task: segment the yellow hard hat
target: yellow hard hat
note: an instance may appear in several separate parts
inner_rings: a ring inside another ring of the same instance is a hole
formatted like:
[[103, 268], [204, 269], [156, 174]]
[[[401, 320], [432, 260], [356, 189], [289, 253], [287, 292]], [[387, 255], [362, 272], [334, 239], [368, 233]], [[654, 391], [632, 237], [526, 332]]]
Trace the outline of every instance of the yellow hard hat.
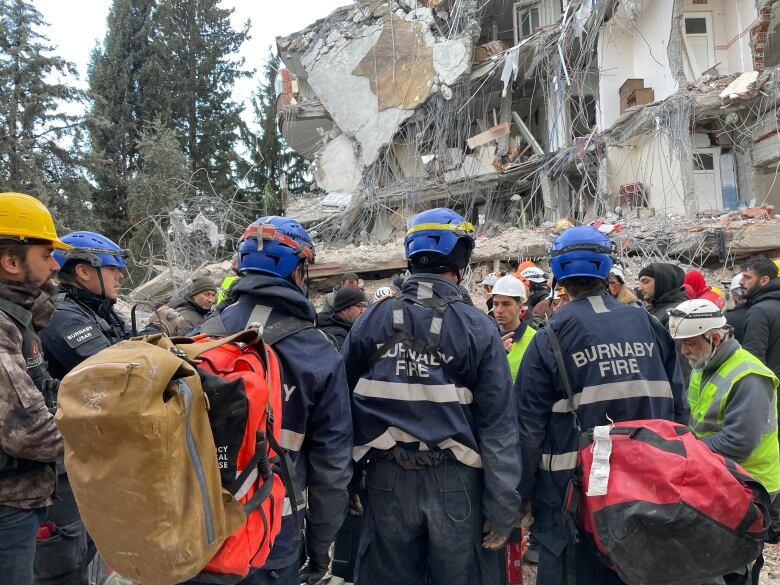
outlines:
[[725, 295], [722, 289], [719, 288], [715, 286], [711, 286], [711, 290], [721, 298], [725, 299]]
[[58, 237], [52, 217], [48, 209], [37, 199], [29, 195], [18, 193], [6, 192], [0, 194], [0, 237], [7, 236], [23, 240], [32, 239], [49, 241], [54, 247], [62, 249], [71, 249], [71, 246], [61, 241]]
[[779, 275], [780, 273], [780, 259], [775, 259], [777, 260], [773, 260], [773, 262], [777, 267]]

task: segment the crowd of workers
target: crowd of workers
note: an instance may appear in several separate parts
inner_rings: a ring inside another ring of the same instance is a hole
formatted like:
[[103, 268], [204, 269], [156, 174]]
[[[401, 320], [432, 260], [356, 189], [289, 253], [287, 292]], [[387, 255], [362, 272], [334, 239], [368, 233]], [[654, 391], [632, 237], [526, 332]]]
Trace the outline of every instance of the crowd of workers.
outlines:
[[[306, 490], [305, 553], [295, 536], [289, 500], [283, 524], [265, 566], [242, 581], [248, 584], [319, 584], [331, 575], [333, 543], [344, 536], [345, 518], [361, 517], [355, 567], [344, 577], [361, 585], [502, 584], [506, 541], [519, 537], [519, 526], [530, 526], [540, 585], [622, 583], [582, 539], [575, 539], [561, 502], [577, 462], [578, 434], [571, 421], [571, 403], [585, 428], [628, 420], [665, 419], [687, 424], [712, 450], [739, 463], [774, 496], [780, 489], [780, 455], [777, 431], [777, 389], [780, 372], [780, 282], [777, 265], [764, 257], [746, 260], [731, 284], [728, 300], [698, 272], [658, 262], [642, 268], [635, 290], [613, 258], [610, 239], [591, 226], [571, 226], [554, 241], [550, 258], [551, 278], [541, 267], [525, 262], [510, 274], [494, 273], [484, 278], [486, 312], [466, 302], [461, 281], [475, 245], [473, 226], [451, 209], [426, 210], [412, 219], [403, 242], [409, 269], [368, 298], [356, 274], [347, 274], [318, 315], [307, 297], [307, 267], [315, 258], [311, 235], [293, 219], [264, 216], [249, 226], [238, 245], [231, 274], [221, 285], [196, 276], [187, 290], [159, 308], [144, 333], [160, 332], [173, 336], [209, 331], [215, 320], [229, 333], [282, 323], [291, 328], [273, 347], [281, 362], [284, 394], [281, 444], [291, 455], [300, 487]], [[0, 576], [12, 585], [87, 583], [87, 567], [96, 550], [82, 524], [63, 463], [63, 441], [54, 422], [59, 380], [84, 359], [130, 336], [128, 326], [114, 309], [125, 269], [125, 253], [116, 243], [95, 232], [75, 232], [59, 238], [48, 209], [32, 196], [5, 192], [0, 195]], [[567, 363], [561, 372], [547, 326], [555, 332]], [[749, 570], [728, 577], [727, 583], [748, 583], [753, 577]], [[574, 401], [567, 401], [561, 376], [568, 377]]]

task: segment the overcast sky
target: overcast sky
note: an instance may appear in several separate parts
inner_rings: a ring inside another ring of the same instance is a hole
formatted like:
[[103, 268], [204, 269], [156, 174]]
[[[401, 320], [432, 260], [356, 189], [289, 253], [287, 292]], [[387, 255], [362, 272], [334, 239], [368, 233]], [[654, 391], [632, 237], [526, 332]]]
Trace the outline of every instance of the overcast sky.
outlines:
[[[337, 7], [350, 4], [352, 0], [289, 0], [278, 2], [267, 0], [222, 0], [222, 6], [235, 8], [232, 18], [234, 28], [240, 29], [247, 19], [251, 20], [250, 39], [242, 47], [242, 56], [246, 59], [245, 68], [257, 70], [253, 79], [241, 80], [236, 86], [235, 101], [248, 101], [249, 96], [257, 87], [268, 52], [269, 46], [275, 46], [275, 36], [284, 36], [302, 29], [320, 18], [327, 16]], [[57, 48], [57, 54], [76, 64], [80, 78], [77, 84], [82, 87], [86, 86], [87, 67], [90, 55], [97, 42], [103, 42], [106, 31], [106, 19], [112, 0], [33, 0], [33, 4], [40, 10], [49, 26], [46, 34]]]

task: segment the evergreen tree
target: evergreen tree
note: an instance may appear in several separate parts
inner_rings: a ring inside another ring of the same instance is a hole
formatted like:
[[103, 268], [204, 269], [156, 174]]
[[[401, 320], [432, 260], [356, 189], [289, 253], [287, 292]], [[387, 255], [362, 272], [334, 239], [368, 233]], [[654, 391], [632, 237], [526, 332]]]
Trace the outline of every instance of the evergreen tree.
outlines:
[[63, 106], [81, 99], [81, 92], [65, 83], [53, 80], [69, 75], [77, 76], [74, 65], [53, 54], [54, 49], [41, 30], [47, 26], [41, 14], [31, 3], [24, 0], [0, 0], [0, 191], [19, 191], [36, 195], [52, 207], [56, 207], [61, 197], [63, 209], [70, 209], [74, 215], [65, 224], [90, 208], [83, 203], [89, 198], [85, 178], [81, 169], [73, 134], [78, 124], [77, 118], [64, 112]]
[[159, 54], [155, 21], [155, 0], [114, 0], [107, 19], [107, 31], [103, 44], [93, 51], [89, 69], [89, 95], [92, 101], [86, 123], [90, 137], [90, 167], [98, 189], [95, 199], [95, 211], [103, 220], [103, 230], [111, 239], [119, 240], [134, 222], [127, 205], [127, 183], [141, 164], [139, 142], [145, 126], [159, 119], [169, 126], [170, 118], [169, 92], [166, 87], [166, 74]]
[[254, 166], [248, 178], [252, 186], [252, 191], [264, 199], [264, 207], [271, 211], [274, 201], [278, 205], [283, 174], [290, 194], [299, 194], [308, 191], [311, 186], [311, 177], [308, 161], [288, 147], [280, 134], [278, 123], [276, 82], [279, 75], [280, 59], [277, 54], [269, 53], [264, 70], [264, 79], [253, 99], [253, 107], [258, 128], [258, 134], [251, 136], [252, 141], [249, 145]]
[[165, 59], [165, 69], [168, 73], [168, 90], [172, 96], [172, 123], [179, 134], [193, 174], [193, 182], [206, 194], [214, 193], [225, 198], [232, 197], [240, 178], [242, 161], [235, 148], [246, 129], [240, 115], [244, 107], [231, 99], [235, 81], [243, 77], [251, 76], [251, 72], [243, 69], [244, 60], [236, 56], [242, 44], [249, 36], [249, 22], [239, 31], [233, 29], [229, 19], [234, 9], [221, 8], [219, 0], [161, 0], [159, 12], [161, 53]]

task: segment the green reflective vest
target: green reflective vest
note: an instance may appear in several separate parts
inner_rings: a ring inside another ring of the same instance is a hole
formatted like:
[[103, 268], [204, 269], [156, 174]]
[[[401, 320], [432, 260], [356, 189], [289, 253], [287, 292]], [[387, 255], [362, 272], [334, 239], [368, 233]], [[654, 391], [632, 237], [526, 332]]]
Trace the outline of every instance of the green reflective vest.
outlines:
[[222, 282], [217, 292], [216, 305], [224, 301], [230, 289], [236, 281], [240, 279], [240, 276], [231, 274], [225, 277]]
[[515, 381], [520, 368], [523, 356], [532, 339], [536, 332], [532, 327], [527, 327], [520, 339], [513, 342], [511, 351], [507, 355], [513, 382]]
[[740, 347], [734, 354], [719, 367], [702, 388], [701, 384], [702, 376], [701, 370], [694, 370], [691, 375], [688, 398], [691, 408], [691, 427], [698, 438], [715, 434], [722, 429], [724, 414], [730, 391], [734, 384], [749, 374], [761, 375], [771, 379], [775, 390], [772, 409], [767, 414], [767, 422], [763, 430], [760, 443], [747, 459], [738, 463], [766, 488], [769, 494], [780, 490], [780, 450], [778, 446], [777, 401], [778, 378], [754, 356]]

